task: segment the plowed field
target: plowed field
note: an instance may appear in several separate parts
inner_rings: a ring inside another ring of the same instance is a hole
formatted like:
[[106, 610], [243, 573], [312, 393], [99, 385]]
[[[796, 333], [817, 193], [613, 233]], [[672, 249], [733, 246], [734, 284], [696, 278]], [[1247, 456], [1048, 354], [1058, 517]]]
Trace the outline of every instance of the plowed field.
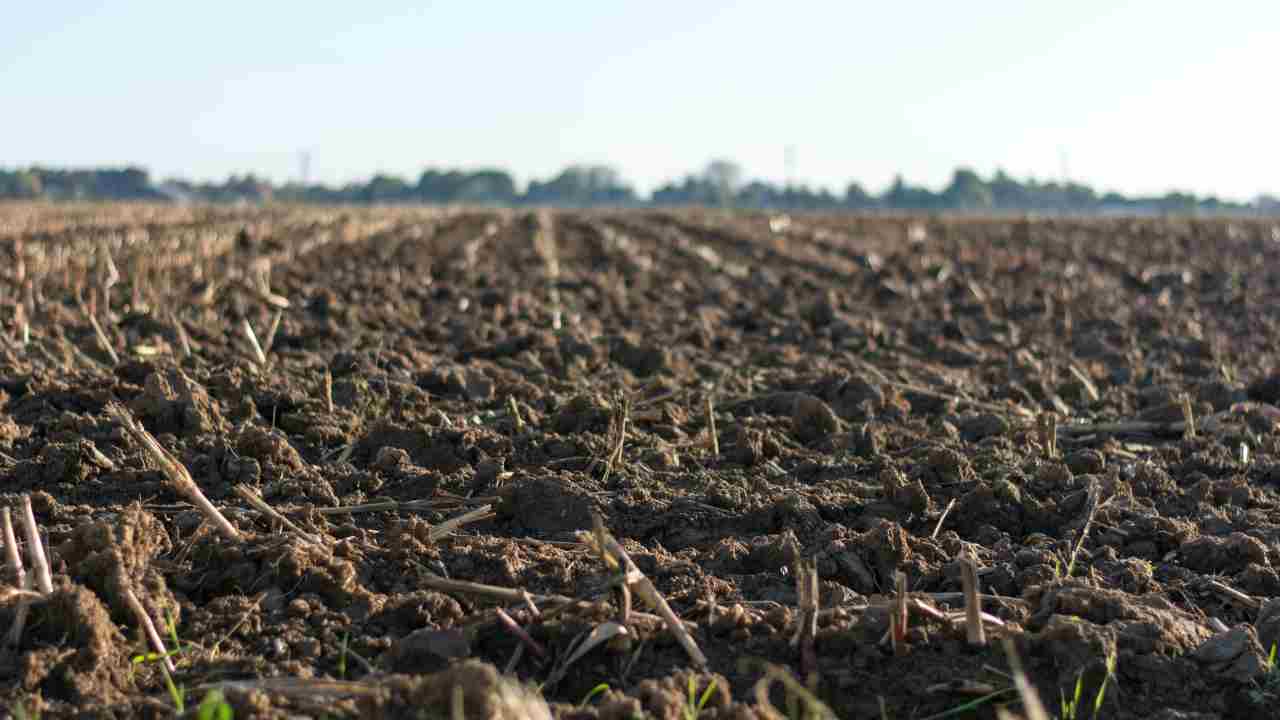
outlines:
[[[0, 711], [19, 717], [240, 717], [876, 718], [981, 717], [1034, 710], [1016, 686], [1018, 664], [1054, 717], [1272, 718], [1280, 705], [1280, 572], [1280, 224], [1261, 220], [934, 218], [678, 212], [2, 205], [0, 209], [0, 505], [13, 509], [0, 591]], [[966, 615], [966, 577], [973, 579], [982, 615]]]

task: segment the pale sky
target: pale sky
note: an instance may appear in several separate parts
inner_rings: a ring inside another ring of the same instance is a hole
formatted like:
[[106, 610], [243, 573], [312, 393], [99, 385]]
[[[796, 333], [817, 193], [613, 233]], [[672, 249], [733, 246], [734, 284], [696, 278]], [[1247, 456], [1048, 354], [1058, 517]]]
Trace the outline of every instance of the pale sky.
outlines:
[[701, 167], [715, 156], [735, 159], [750, 177], [782, 182], [785, 146], [796, 147], [796, 178], [841, 192], [851, 179], [878, 193], [899, 173], [914, 182], [940, 188], [960, 164], [987, 176], [999, 166], [1020, 179], [1070, 178], [1131, 194], [1179, 189], [1243, 200], [1280, 189], [1280, 2], [1097, 1], [921, 2], [764, 2], [705, 0], [622, 2], [289, 2], [230, 0], [202, 3], [149, 0], [10, 2], [0, 13], [0, 167], [141, 164], [158, 177], [213, 179], [250, 171], [281, 181], [298, 177], [300, 151], [312, 152], [312, 179], [336, 184], [388, 171], [414, 180], [425, 167], [502, 167], [524, 183], [575, 163], [612, 164], [642, 192]]

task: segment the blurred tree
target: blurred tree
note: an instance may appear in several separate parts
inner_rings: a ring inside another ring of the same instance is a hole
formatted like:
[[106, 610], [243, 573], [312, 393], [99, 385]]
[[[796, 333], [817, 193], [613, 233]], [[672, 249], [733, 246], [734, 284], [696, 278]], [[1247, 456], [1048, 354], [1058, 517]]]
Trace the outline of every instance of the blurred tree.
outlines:
[[853, 182], [848, 185], [845, 193], [844, 202], [845, 207], [852, 209], [868, 209], [876, 207], [878, 203], [875, 197], [866, 191], [860, 183]]
[[549, 182], [531, 182], [523, 199], [525, 203], [545, 205], [561, 205], [573, 207], [586, 207], [598, 205], [633, 205], [636, 201], [633, 190], [624, 184], [619, 174], [614, 168], [600, 165], [575, 165], [567, 168]]
[[891, 186], [882, 197], [883, 203], [886, 207], [893, 209], [916, 210], [927, 210], [938, 209], [940, 204], [940, 198], [926, 188], [913, 186], [905, 182], [901, 175], [897, 175]]
[[966, 168], [960, 168], [955, 171], [951, 182], [942, 195], [945, 206], [951, 208], [965, 210], [983, 210], [990, 209], [994, 204], [994, 195], [992, 191], [981, 179], [976, 172]]
[[741, 182], [742, 174], [741, 167], [733, 161], [722, 159], [715, 159], [708, 163], [703, 172], [702, 178], [712, 189], [720, 206], [729, 206]]
[[741, 167], [728, 160], [713, 160], [699, 173], [663, 185], [644, 203], [612, 167], [602, 165], [574, 165], [547, 181], [532, 181], [523, 195], [518, 192], [511, 176], [501, 169], [424, 171], [415, 183], [382, 173], [369, 180], [337, 187], [291, 183], [278, 187], [252, 174], [233, 175], [221, 183], [193, 183], [175, 178], [157, 188], [144, 168], [51, 169], [37, 166], [0, 172], [0, 198], [19, 198], [132, 200], [141, 199], [218, 202], [266, 202], [274, 199], [291, 202], [340, 203], [405, 203], [538, 204], [568, 207], [658, 205], [702, 205], [784, 210], [817, 210], [882, 208], [907, 211], [984, 210], [1153, 214], [1158, 213], [1259, 214], [1280, 212], [1276, 198], [1262, 195], [1249, 205], [1175, 192], [1157, 197], [1128, 197], [1112, 192], [1101, 194], [1080, 183], [1017, 181], [1001, 169], [987, 182], [968, 168], [957, 169], [941, 194], [908, 183], [899, 175], [880, 197], [873, 196], [857, 183], [850, 183], [842, 196], [800, 185], [781, 188], [763, 181], [743, 182]]
[[411, 199], [410, 186], [401, 178], [383, 174], [378, 174], [373, 177], [364, 188], [361, 193], [363, 201], [369, 203], [395, 203], [404, 202]]

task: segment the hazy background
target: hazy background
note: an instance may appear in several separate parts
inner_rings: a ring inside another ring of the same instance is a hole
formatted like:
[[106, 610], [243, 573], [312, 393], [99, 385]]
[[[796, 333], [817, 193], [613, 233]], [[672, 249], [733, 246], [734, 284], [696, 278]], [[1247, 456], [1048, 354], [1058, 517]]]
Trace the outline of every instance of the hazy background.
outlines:
[[301, 151], [311, 152], [310, 180], [336, 184], [386, 172], [414, 178], [426, 167], [502, 167], [523, 183], [575, 163], [613, 165], [642, 192], [701, 167], [714, 156], [737, 160], [748, 178], [785, 182], [784, 147], [793, 145], [795, 178], [840, 192], [851, 179], [881, 191], [899, 172], [912, 182], [938, 187], [961, 165], [986, 175], [1001, 167], [1015, 177], [1074, 180], [1127, 193], [1158, 193], [1176, 189], [1241, 199], [1280, 191], [1280, 96], [1275, 89], [1280, 39], [1280, 3], [1070, 2], [889, 3], [837, 2], [599, 2], [309, 3], [224, 1], [219, 3], [129, 2], [5, 3], [0, 34], [0, 167], [142, 165], [156, 176], [213, 179], [250, 171], [279, 182], [299, 178]]

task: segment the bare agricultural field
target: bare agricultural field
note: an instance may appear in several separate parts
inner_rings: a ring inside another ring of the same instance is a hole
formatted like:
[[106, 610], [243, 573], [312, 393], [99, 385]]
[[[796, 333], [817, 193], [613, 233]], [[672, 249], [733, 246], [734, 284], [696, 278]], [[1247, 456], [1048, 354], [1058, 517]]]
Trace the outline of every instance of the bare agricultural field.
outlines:
[[6, 512], [0, 605], [0, 711], [15, 717], [456, 718], [990, 718], [1006, 711], [1033, 718], [1271, 718], [1280, 702], [1280, 493], [1280, 221], [877, 217], [676, 211], [546, 211], [0, 204], [0, 504]]

